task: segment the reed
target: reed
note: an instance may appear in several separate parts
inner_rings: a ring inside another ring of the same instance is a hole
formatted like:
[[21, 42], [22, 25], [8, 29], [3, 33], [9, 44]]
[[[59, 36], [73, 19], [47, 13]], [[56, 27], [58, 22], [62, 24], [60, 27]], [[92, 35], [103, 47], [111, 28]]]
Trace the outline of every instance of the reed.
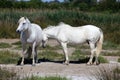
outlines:
[[21, 16], [25, 16], [29, 18], [31, 22], [37, 23], [38, 24], [43, 28], [47, 27], [49, 25], [56, 25], [60, 22], [64, 22], [73, 26], [79, 26], [88, 24], [92, 24], [97, 26], [101, 28], [102, 28], [103, 31], [105, 35], [105, 40], [108, 41], [118, 44], [120, 43], [119, 39], [120, 39], [118, 36], [120, 36], [120, 27], [119, 20], [120, 22], [120, 17], [119, 13], [106, 13], [100, 12], [102, 13], [92, 12], [84, 12], [77, 10], [79, 11], [73, 10], [67, 10], [63, 9], [57, 10], [51, 10], [47, 9], [43, 10], [37, 9], [0, 9], [1, 10], [0, 15], [0, 38], [16, 38], [20, 36], [15, 33], [17, 32], [15, 32], [18, 25], [17, 22], [20, 17]]

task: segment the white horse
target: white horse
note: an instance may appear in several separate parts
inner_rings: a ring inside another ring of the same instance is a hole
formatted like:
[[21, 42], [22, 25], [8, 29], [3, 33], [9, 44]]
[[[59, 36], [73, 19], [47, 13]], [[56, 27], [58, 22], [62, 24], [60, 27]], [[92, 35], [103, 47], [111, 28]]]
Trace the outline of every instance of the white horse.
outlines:
[[[18, 22], [19, 24], [19, 25], [16, 31], [18, 33], [20, 33], [20, 38], [22, 45], [22, 51], [23, 49], [22, 54], [22, 58], [21, 65], [24, 65], [24, 60], [26, 53], [28, 56], [26, 57], [30, 57], [32, 53], [32, 59], [33, 57], [32, 64], [33, 65], [35, 65], [35, 60], [37, 63], [37, 47], [38, 47], [41, 42], [42, 44], [42, 36], [43, 38], [42, 34], [42, 30], [40, 26], [36, 24], [32, 23], [29, 23], [31, 22], [27, 19], [29, 18], [21, 17]], [[26, 50], [27, 48], [27, 44], [29, 46], [28, 50]]]
[[57, 26], [50, 26], [44, 29], [43, 32], [43, 41], [44, 47], [48, 38], [53, 38], [58, 40], [58, 41], [61, 45], [63, 49], [64, 55], [65, 53], [65, 64], [69, 64], [68, 52], [67, 48], [67, 44], [71, 43], [74, 44], [78, 44], [86, 42], [90, 45], [91, 51], [91, 55], [89, 60], [87, 64], [92, 64], [92, 60], [94, 56], [94, 53], [96, 57], [94, 58], [96, 58], [94, 64], [97, 64], [95, 65], [99, 64], [98, 59], [98, 57], [102, 48], [103, 38], [103, 33], [101, 29], [95, 26], [91, 25], [87, 25], [79, 27], [71, 27], [70, 25], [63, 23], [61, 23]]

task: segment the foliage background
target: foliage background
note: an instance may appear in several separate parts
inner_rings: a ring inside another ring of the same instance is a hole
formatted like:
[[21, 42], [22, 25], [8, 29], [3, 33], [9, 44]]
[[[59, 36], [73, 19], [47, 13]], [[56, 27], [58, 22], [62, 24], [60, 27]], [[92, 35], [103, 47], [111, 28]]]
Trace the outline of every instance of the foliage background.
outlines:
[[56, 25], [60, 22], [64, 22], [73, 26], [79, 26], [83, 25], [92, 24], [102, 28], [103, 31], [105, 36], [105, 41], [109, 43], [111, 43], [120, 44], [120, 40], [119, 42], [120, 36], [120, 2], [116, 2], [115, 0], [104, 0], [98, 3], [97, 4], [96, 0], [65, 0], [65, 1], [61, 3], [56, 0], [53, 2], [45, 3], [40, 0], [32, 0], [25, 2], [27, 1], [5, 0], [0, 0], [0, 38], [17, 38], [20, 36], [16, 33], [16, 29], [18, 25], [17, 22], [20, 17], [21, 16], [25, 16], [29, 18], [31, 22], [37, 23], [38, 24], [43, 28], [47, 27], [49, 25]]

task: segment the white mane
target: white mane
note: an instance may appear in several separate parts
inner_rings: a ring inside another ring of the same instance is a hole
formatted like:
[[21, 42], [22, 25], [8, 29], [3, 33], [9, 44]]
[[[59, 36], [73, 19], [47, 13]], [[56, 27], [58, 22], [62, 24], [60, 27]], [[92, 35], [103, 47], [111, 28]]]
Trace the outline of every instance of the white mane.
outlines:
[[29, 23], [30, 23], [29, 19], [26, 17], [22, 17], [18, 20], [18, 24], [19, 23], [25, 20]]
[[26, 18], [22, 17], [18, 20], [18, 24], [19, 23], [25, 20], [25, 19]]
[[48, 26], [48, 27], [44, 29], [44, 31], [48, 30], [52, 28], [55, 28], [57, 26], [50, 26], [52, 25]]

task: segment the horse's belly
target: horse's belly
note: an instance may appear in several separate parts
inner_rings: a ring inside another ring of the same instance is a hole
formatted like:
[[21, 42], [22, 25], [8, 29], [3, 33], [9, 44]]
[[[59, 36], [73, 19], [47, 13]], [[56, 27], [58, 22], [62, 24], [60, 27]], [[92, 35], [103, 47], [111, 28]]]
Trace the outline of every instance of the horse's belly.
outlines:
[[86, 39], [71, 39], [73, 40], [69, 39], [69, 43], [76, 44], [85, 43], [86, 41]]

